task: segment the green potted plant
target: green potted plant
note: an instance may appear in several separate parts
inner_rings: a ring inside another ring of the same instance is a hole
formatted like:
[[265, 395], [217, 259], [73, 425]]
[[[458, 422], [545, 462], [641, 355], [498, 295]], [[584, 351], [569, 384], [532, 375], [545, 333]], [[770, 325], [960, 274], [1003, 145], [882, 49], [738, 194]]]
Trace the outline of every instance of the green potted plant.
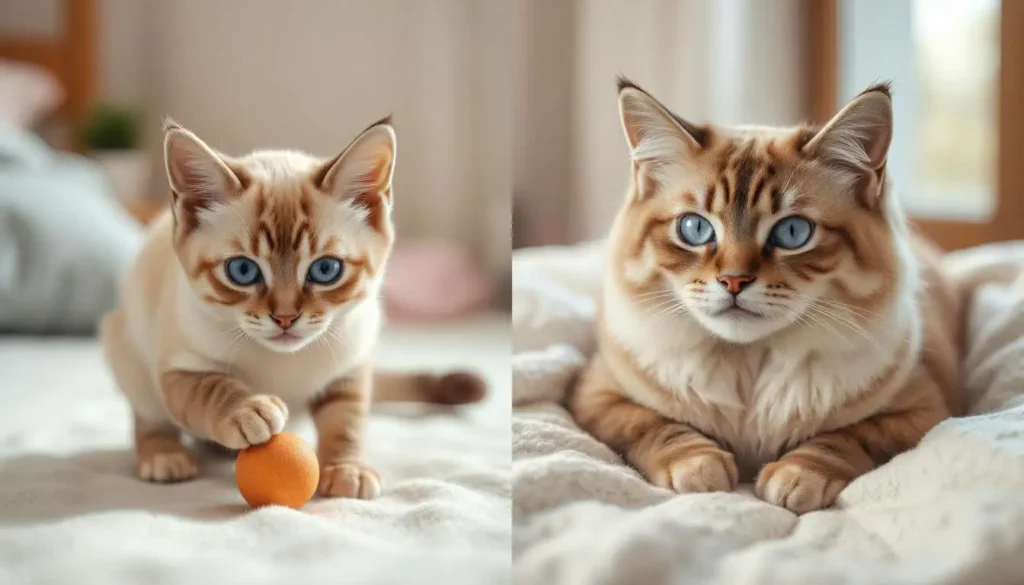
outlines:
[[96, 162], [105, 176], [115, 196], [125, 203], [135, 203], [146, 198], [146, 187], [149, 171], [149, 158], [141, 147], [143, 115], [139, 109], [129, 106], [107, 103], [103, 103], [96, 106], [82, 129], [81, 138], [90, 155]]

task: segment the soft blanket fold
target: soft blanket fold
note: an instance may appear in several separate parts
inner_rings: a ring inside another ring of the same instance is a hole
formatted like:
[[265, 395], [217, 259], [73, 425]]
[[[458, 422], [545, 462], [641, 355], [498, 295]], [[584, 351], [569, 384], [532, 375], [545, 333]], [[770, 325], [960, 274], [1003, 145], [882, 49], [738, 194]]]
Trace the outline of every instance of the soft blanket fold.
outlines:
[[[841, 495], [836, 508], [799, 517], [755, 499], [748, 485], [733, 493], [677, 495], [651, 485], [606, 447], [580, 430], [559, 402], [592, 348], [592, 327], [601, 277], [602, 247], [597, 243], [575, 248], [525, 251], [514, 262], [513, 457], [515, 579], [520, 583], [600, 584], [723, 583], [733, 584], [838, 583], [860, 584], [1021, 583], [1024, 577], [1024, 293], [1011, 291], [1006, 286], [986, 285], [977, 292], [971, 312], [965, 385], [972, 405], [971, 416], [947, 421], [929, 433], [918, 447], [852, 483]], [[1024, 244], [983, 247], [948, 257], [958, 271], [1011, 260], [1024, 262]]]

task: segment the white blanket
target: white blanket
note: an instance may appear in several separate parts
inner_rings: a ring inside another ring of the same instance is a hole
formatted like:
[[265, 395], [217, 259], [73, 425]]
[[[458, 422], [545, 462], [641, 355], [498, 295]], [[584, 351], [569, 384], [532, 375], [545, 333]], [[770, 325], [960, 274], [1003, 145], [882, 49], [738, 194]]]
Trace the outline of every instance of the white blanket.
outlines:
[[[115, 392], [95, 341], [47, 338], [0, 338], [0, 583], [189, 584], [267, 584], [508, 583], [510, 536], [508, 329], [507, 315], [453, 325], [397, 326], [386, 331], [376, 361], [384, 367], [443, 369], [457, 365], [478, 369], [493, 386], [488, 402], [451, 412], [381, 412], [368, 424], [368, 458], [382, 474], [386, 492], [376, 501], [314, 499], [299, 512], [284, 508], [248, 509], [235, 487], [230, 460], [203, 459], [198, 480], [178, 485], [150, 485], [134, 478], [128, 408]], [[310, 427], [298, 429], [310, 441]]]
[[[591, 350], [595, 300], [601, 284], [601, 244], [582, 247], [521, 252], [514, 260], [513, 461], [515, 581], [525, 584], [605, 584], [718, 583], [741, 584], [995, 584], [1024, 583], [1024, 298], [991, 284], [978, 291], [971, 316], [966, 382], [972, 405], [972, 416], [946, 421], [927, 435], [918, 447], [852, 483], [841, 495], [835, 509], [798, 516], [755, 499], [748, 484], [735, 493], [678, 495], [652, 486], [608, 448], [580, 430], [558, 401]], [[1024, 245], [975, 250], [950, 260], [966, 266], [1012, 258], [1024, 260]]]

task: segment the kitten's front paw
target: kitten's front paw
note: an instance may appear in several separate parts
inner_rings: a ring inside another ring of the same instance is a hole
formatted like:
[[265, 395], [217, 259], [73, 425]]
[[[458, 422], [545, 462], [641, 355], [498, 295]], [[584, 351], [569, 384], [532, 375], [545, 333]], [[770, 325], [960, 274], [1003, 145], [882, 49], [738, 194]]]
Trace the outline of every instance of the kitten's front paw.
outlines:
[[282, 432], [288, 417], [288, 408], [282, 400], [272, 395], [255, 395], [247, 398], [230, 411], [217, 426], [217, 434], [214, 438], [223, 445], [232, 449], [242, 449], [267, 442], [274, 435]]
[[653, 484], [681, 493], [725, 491], [733, 491], [738, 483], [738, 472], [733, 454], [722, 450], [714, 450], [667, 458], [659, 464], [649, 478]]
[[354, 462], [341, 463], [325, 465], [320, 471], [320, 481], [318, 490], [323, 496], [368, 499], [374, 499], [380, 495], [382, 488], [381, 480], [376, 471], [362, 463]]
[[159, 452], [148, 454], [139, 458], [138, 463], [138, 475], [142, 480], [154, 482], [178, 482], [193, 479], [197, 474], [197, 466], [195, 457], [183, 449], [181, 451]]
[[848, 485], [850, 479], [836, 472], [830, 473], [827, 468], [820, 466], [811, 467], [798, 460], [788, 460], [784, 457], [778, 461], [767, 465], [761, 471], [757, 478], [756, 491], [757, 496], [767, 502], [787, 509], [797, 514], [824, 509], [832, 505], [841, 491]]

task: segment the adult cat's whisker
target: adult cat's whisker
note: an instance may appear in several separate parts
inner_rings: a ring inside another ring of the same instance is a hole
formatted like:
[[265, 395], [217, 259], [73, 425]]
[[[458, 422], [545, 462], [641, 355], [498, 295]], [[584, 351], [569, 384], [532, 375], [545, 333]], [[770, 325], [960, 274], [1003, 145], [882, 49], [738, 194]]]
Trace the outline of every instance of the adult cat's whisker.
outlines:
[[661, 318], [683, 314], [687, 313], [687, 309], [685, 305], [681, 303], [671, 306], [653, 317], [657, 318]]
[[809, 308], [812, 313], [816, 313], [832, 321], [861, 336], [866, 341], [870, 342], [870, 345], [875, 345], [877, 339], [864, 329], [853, 322], [825, 309], [816, 305], [810, 305]]

